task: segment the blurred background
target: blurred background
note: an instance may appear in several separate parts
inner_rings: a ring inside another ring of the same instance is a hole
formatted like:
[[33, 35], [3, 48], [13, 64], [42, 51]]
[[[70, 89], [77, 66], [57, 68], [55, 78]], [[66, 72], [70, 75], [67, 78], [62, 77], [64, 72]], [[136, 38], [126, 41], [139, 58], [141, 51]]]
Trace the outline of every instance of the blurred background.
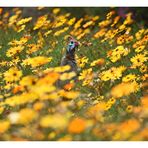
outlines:
[[[68, 12], [66, 13], [70, 12], [71, 14], [72, 15], [77, 17], [77, 18], [81, 17], [85, 15], [98, 15], [103, 18], [105, 14], [111, 10], [112, 9], [117, 11], [118, 15], [119, 15], [124, 19], [126, 15], [128, 12], [132, 12], [133, 14], [133, 19], [139, 23], [145, 26], [148, 26], [148, 7], [61, 7], [61, 10], [63, 13]], [[34, 7], [22, 7], [23, 17], [34, 16], [34, 20], [35, 19], [39, 16], [46, 13], [46, 12], [49, 13], [52, 11], [53, 7], [38, 7], [40, 8]], [[10, 7], [6, 7], [2, 10], [5, 11], [10, 11], [14, 8]], [[11, 13], [13, 14], [13, 10]]]

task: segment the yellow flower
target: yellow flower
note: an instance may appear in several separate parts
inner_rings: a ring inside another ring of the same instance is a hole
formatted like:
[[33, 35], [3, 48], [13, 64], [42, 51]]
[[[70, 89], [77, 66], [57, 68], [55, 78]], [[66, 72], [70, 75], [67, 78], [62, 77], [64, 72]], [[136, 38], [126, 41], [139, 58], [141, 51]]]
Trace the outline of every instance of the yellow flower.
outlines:
[[76, 76], [76, 73], [74, 72], [70, 72], [68, 73], [64, 73], [60, 75], [60, 80], [64, 80], [62, 81], [71, 79]]
[[17, 32], [20, 32], [24, 30], [26, 26], [27, 25], [22, 25], [18, 28]]
[[84, 67], [87, 62], [88, 64], [88, 58], [84, 56], [85, 57], [79, 58], [77, 58], [77, 63], [79, 67], [83, 68]]
[[110, 69], [106, 71], [104, 71], [100, 74], [99, 78], [100, 76], [101, 80], [106, 81], [110, 80], [114, 80], [118, 79], [123, 75], [121, 74], [125, 71], [126, 67], [125, 66], [122, 66], [118, 67], [113, 67]]
[[125, 41], [124, 36], [119, 36], [117, 39], [117, 44], [123, 44]]
[[45, 74], [53, 72], [53, 71], [57, 73], [61, 73], [69, 71], [69, 70], [72, 68], [68, 65], [64, 66], [54, 67], [48, 68], [45, 70], [44, 71]]
[[36, 93], [30, 92], [29, 93], [25, 93], [17, 95], [11, 96], [13, 97], [9, 97], [5, 100], [4, 104], [6, 104], [12, 106], [12, 107], [15, 106], [27, 103], [32, 102], [37, 99], [38, 99], [38, 97]]
[[113, 55], [110, 57], [110, 59], [113, 63], [119, 60], [120, 58], [121, 60], [121, 55], [117, 53]]
[[50, 22], [47, 21], [47, 17], [49, 16], [45, 15], [44, 16], [40, 16], [37, 21], [33, 29], [34, 30], [36, 30], [42, 27], [46, 24]]
[[86, 22], [83, 26], [83, 28], [86, 28], [92, 25], [93, 25], [93, 21], [90, 21]]
[[10, 82], [17, 81], [21, 78], [22, 74], [22, 71], [20, 70], [16, 67], [13, 67], [11, 68], [4, 73], [4, 79], [7, 83], [9, 81]]
[[66, 23], [70, 26], [73, 25], [75, 23], [76, 19], [75, 17], [71, 19]]
[[17, 46], [20, 48], [24, 46], [21, 46], [27, 43], [27, 41], [32, 37], [29, 35], [27, 35], [23, 37], [19, 40], [12, 40], [12, 41], [7, 44], [9, 45], [18, 47]]
[[73, 91], [69, 91], [61, 90], [58, 92], [60, 97], [64, 97], [68, 99], [74, 99], [78, 97], [79, 96], [79, 92]]
[[86, 77], [92, 73], [92, 68], [88, 68], [90, 69], [86, 69], [81, 72], [83, 73], [80, 73], [79, 80], [84, 80], [82, 79], [88, 78]]
[[108, 101], [106, 105], [105, 106], [105, 110], [104, 108], [105, 111], [109, 110], [112, 106], [112, 103], [108, 103]]
[[2, 120], [4, 121], [0, 120], [0, 134], [2, 134], [6, 132], [10, 127], [10, 123], [11, 122], [7, 121]]
[[50, 30], [44, 33], [45, 38], [46, 37], [53, 32], [51, 31], [53, 30]]
[[144, 56], [146, 55], [141, 54], [137, 54], [137, 55], [131, 58], [130, 60], [135, 68], [136, 67], [142, 66], [145, 61], [147, 61], [148, 58], [146, 57]]
[[109, 20], [104, 20], [100, 22], [99, 22], [98, 26], [102, 28], [105, 27], [106, 27], [111, 24], [111, 19], [107, 19]]
[[33, 108], [35, 111], [39, 111], [45, 106], [43, 102], [38, 102], [40, 101], [36, 102], [33, 106]]
[[55, 14], [58, 14], [60, 12], [60, 8], [54, 8], [52, 12]]
[[38, 44], [28, 44], [27, 47], [29, 48], [26, 52], [29, 54], [31, 54], [41, 49], [42, 46]]
[[19, 113], [19, 116], [18, 123], [22, 124], [26, 124], [25, 125], [29, 123], [34, 120], [37, 116], [37, 113], [33, 110], [29, 108], [23, 108], [25, 109], [21, 109]]
[[36, 84], [37, 80], [37, 78], [33, 76], [26, 76], [22, 78], [19, 83], [20, 85], [26, 87], [31, 86]]
[[108, 103], [113, 105], [116, 101], [115, 98], [114, 99], [113, 97], [109, 99], [108, 102]]
[[147, 66], [143, 64], [140, 68], [140, 72], [143, 73], [148, 71], [148, 67]]
[[101, 59], [95, 60], [89, 65], [91, 66], [102, 65], [106, 62], [105, 61], [103, 58], [99, 58]]
[[129, 74], [124, 77], [122, 79], [123, 82], [128, 82], [135, 81], [137, 78], [138, 77], [134, 74]]
[[126, 112], [131, 113], [133, 109], [133, 106], [132, 105], [128, 105], [126, 109]]
[[101, 28], [99, 31], [94, 34], [94, 37], [97, 38], [104, 36], [107, 30], [106, 28]]
[[144, 50], [145, 46], [143, 46], [145, 45], [141, 46], [135, 49], [135, 52], [139, 53], [140, 52]]
[[93, 79], [93, 75], [92, 68], [88, 68], [90, 69], [86, 69], [81, 72], [79, 78], [77, 79], [82, 80], [83, 80], [83, 82], [82, 86], [84, 86], [90, 84], [90, 83]]
[[137, 40], [141, 39], [142, 35], [143, 34], [145, 30], [143, 29], [139, 30], [138, 33], [137, 31], [135, 35]]
[[24, 60], [23, 61], [22, 65], [28, 66], [27, 65], [33, 66], [31, 67], [33, 68], [49, 63], [52, 59], [52, 57], [51, 57], [37, 56], [33, 58], [29, 58]]
[[76, 23], [75, 22], [74, 29], [78, 29], [81, 25], [82, 21], [83, 23], [83, 18], [79, 19]]
[[12, 47], [9, 49], [8, 50], [6, 54], [7, 57], [11, 57], [15, 55], [20, 53], [24, 48], [23, 46], [15, 46], [17, 47]]
[[58, 141], [72, 141], [72, 135], [67, 135], [63, 137], [62, 136], [59, 140], [58, 138]]
[[4, 110], [4, 108], [2, 107], [0, 107], [0, 115]]
[[130, 82], [126, 83], [121, 83], [113, 87], [111, 91], [111, 95], [116, 98], [121, 98], [119, 97], [125, 96], [137, 91], [139, 88], [139, 87], [138, 83], [134, 82]]
[[40, 123], [41, 127], [47, 128], [51, 127], [50, 128], [58, 129], [62, 129], [66, 127], [68, 123], [68, 120], [67, 115], [63, 115], [56, 113], [57, 114], [43, 116], [40, 120]]
[[32, 19], [32, 17], [28, 17], [30, 18], [26, 18], [22, 19], [19, 21], [17, 23], [18, 26], [22, 25], [31, 21]]
[[108, 71], [104, 71], [100, 74], [99, 78], [100, 76], [101, 80], [106, 81], [110, 80], [112, 77], [112, 75], [109, 70]]

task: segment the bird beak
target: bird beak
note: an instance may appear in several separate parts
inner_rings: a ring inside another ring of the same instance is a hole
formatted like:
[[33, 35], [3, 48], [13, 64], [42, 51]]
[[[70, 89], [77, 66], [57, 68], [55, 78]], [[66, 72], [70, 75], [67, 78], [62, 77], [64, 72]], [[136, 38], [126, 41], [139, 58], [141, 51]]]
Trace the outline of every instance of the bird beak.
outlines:
[[80, 43], [76, 41], [75, 44], [77, 47], [81, 44]]

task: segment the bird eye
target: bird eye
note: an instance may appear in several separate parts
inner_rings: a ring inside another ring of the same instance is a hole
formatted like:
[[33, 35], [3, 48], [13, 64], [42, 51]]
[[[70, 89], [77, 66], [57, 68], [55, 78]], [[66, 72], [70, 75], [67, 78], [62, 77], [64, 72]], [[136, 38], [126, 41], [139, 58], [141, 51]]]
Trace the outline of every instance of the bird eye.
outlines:
[[75, 42], [72, 41], [69, 43], [73, 44]]

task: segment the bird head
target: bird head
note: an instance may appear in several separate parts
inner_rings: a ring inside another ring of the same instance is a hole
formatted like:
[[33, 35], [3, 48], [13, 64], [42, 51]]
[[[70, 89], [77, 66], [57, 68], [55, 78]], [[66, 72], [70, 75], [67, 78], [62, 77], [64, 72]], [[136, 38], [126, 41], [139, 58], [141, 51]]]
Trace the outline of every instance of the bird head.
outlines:
[[79, 45], [79, 42], [72, 37], [70, 36], [68, 39], [67, 53], [74, 53], [75, 51], [75, 49], [77, 49]]

